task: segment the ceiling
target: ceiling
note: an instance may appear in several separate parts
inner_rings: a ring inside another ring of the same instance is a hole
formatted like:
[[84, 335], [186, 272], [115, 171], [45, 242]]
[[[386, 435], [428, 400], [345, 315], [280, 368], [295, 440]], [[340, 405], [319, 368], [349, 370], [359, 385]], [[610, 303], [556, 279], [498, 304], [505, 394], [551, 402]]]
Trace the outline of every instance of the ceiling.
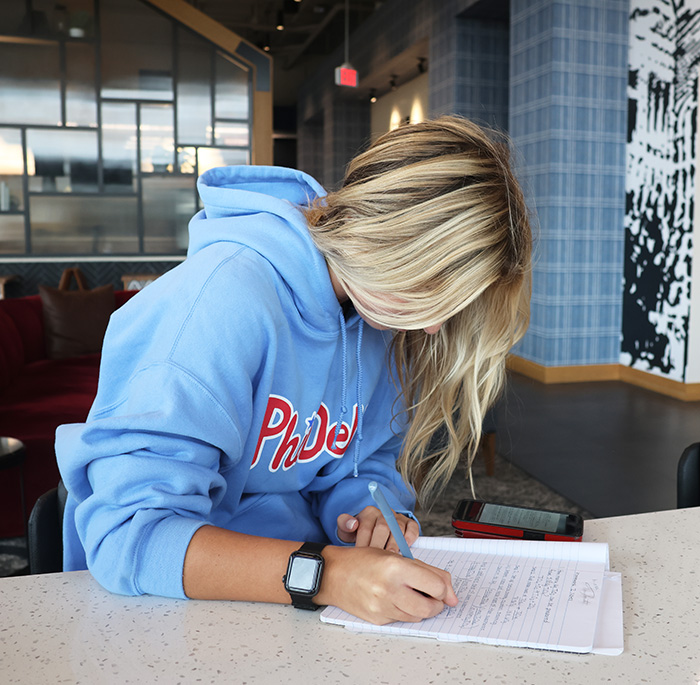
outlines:
[[[283, 70], [291, 70], [309, 61], [325, 57], [344, 43], [346, 11], [346, 0], [186, 0], [193, 6], [260, 48], [268, 47], [270, 53]], [[347, 5], [351, 32], [374, 12], [381, 3], [376, 0], [348, 0]], [[281, 15], [283, 30], [276, 29]]]
[[[379, 0], [185, 0], [196, 8], [261, 49], [268, 47], [273, 60], [274, 103], [276, 107], [294, 108], [297, 98], [297, 91], [304, 79], [310, 76], [327, 56], [345, 43], [346, 9], [348, 14], [350, 34], [383, 3]], [[284, 30], [277, 30], [280, 13], [283, 20]]]
[[[259, 48], [268, 50], [273, 58], [274, 70], [274, 103], [278, 106], [294, 107], [300, 83], [312, 74], [320, 63], [331, 53], [345, 44], [346, 12], [350, 34], [376, 10], [383, 4], [382, 0], [185, 0], [190, 4]], [[393, 60], [376, 73], [361, 79], [360, 86], [363, 91], [376, 90], [378, 94], [389, 89], [390, 80], [401, 82], [418, 75], [427, 58], [428, 46], [421, 42]], [[461, 16], [492, 19], [507, 19], [509, 0], [471, 0]], [[284, 30], [276, 29], [281, 16]]]

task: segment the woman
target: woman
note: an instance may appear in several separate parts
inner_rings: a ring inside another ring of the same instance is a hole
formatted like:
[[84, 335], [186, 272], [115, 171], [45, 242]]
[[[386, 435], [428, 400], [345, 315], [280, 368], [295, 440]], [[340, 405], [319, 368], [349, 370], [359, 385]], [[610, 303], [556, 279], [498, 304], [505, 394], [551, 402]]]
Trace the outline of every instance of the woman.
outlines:
[[[301, 172], [265, 167], [225, 167], [204, 173], [197, 184], [205, 207], [191, 222], [188, 258], [114, 313], [105, 339], [98, 394], [86, 423], [59, 428], [56, 454], [69, 495], [64, 526], [66, 570], [88, 567], [105, 587], [119, 593], [285, 602], [296, 597], [283, 575], [302, 542], [318, 544], [312, 555], [317, 573], [305, 605], [333, 604], [375, 623], [426, 618], [457, 602], [448, 573], [394, 553], [397, 548], [366, 487], [371, 480], [380, 483], [411, 544], [420, 532], [412, 513], [415, 491], [425, 501], [450, 477], [465, 447], [471, 461], [478, 446], [482, 417], [502, 387], [505, 356], [527, 324], [531, 239], [526, 206], [508, 163], [506, 148], [464, 118], [443, 117], [391, 131], [351, 162], [342, 189], [327, 196], [315, 181]], [[430, 454], [431, 435], [446, 428], [446, 446]]]

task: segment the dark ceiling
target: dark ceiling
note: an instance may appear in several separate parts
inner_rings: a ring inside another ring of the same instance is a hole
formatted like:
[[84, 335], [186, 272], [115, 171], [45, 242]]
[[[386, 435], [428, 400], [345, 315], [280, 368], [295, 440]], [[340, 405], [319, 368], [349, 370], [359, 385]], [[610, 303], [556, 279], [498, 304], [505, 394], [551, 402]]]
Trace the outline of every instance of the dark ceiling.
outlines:
[[[383, 4], [382, 0], [186, 0], [190, 4], [261, 49], [269, 48], [274, 63], [274, 105], [294, 107], [299, 86], [329, 54], [345, 44], [346, 16], [350, 34]], [[362, 90], [386, 88], [393, 75], [418, 73], [417, 64], [426, 62], [428, 45], [421, 43], [416, 45], [371, 75], [361, 75], [360, 84]], [[466, 8], [460, 16], [464, 18], [475, 18], [501, 21], [508, 20], [509, 0], [474, 0], [465, 3]], [[352, 41], [350, 41], [350, 59], [352, 63]], [[280, 19], [284, 28], [278, 31]]]
[[[268, 47], [278, 66], [285, 70], [290, 70], [309, 61], [317, 61], [344, 44], [347, 0], [186, 0], [193, 6], [260, 48]], [[374, 0], [350, 0], [347, 4], [350, 32], [370, 16], [381, 3]], [[284, 28], [279, 31], [280, 17]]]

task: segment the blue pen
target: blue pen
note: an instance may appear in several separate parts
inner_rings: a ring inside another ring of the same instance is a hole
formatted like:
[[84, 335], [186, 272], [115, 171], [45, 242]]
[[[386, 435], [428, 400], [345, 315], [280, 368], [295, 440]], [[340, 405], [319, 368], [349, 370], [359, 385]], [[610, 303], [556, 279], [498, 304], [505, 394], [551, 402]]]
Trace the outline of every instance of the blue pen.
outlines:
[[387, 523], [392, 534], [398, 545], [402, 556], [410, 559], [414, 558], [412, 554], [395, 516], [379, 486], [374, 480], [367, 485], [371, 495]]

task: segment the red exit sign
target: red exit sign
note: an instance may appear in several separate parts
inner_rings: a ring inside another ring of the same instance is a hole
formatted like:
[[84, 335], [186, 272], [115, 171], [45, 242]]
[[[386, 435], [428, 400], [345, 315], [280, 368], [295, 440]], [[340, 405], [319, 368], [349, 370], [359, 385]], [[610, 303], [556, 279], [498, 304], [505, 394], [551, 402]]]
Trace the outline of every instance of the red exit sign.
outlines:
[[358, 72], [350, 66], [340, 66], [335, 69], [335, 81], [336, 85], [352, 87], [358, 87]]

